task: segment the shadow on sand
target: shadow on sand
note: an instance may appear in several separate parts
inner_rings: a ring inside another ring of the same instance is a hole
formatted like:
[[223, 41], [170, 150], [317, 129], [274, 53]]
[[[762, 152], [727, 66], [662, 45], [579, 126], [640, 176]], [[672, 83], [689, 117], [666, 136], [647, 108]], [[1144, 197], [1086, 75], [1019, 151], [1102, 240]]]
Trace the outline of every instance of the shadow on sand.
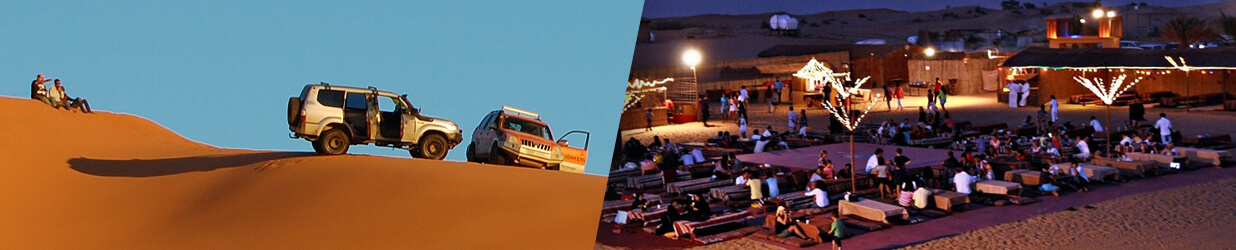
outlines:
[[120, 160], [77, 158], [68, 160], [71, 169], [84, 173], [99, 176], [128, 177], [148, 177], [170, 175], [198, 171], [208, 171], [217, 169], [243, 166], [266, 161], [315, 155], [314, 153], [296, 152], [264, 152], [260, 153], [249, 153], [203, 156], [157, 159], [142, 159]]

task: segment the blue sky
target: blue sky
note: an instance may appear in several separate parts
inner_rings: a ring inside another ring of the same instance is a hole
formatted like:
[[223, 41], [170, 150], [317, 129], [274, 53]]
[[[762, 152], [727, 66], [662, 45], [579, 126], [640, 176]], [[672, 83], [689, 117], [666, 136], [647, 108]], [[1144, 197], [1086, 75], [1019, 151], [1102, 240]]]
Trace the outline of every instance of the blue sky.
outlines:
[[[884, 8], [916, 12], [942, 9], [946, 6], [982, 6], [995, 9], [999, 9], [1001, 0], [937, 0], [923, 1], [901, 0], [875, 0], [853, 1], [831, 0], [653, 0], [647, 0], [644, 5], [643, 17], [654, 18], [688, 16], [706, 14], [751, 14], [775, 12], [786, 12], [794, 14], [811, 14], [828, 11], [856, 9]], [[1117, 6], [1126, 5], [1133, 2], [1140, 3], [1144, 2], [1150, 5], [1177, 7], [1218, 2], [1220, 0], [1103, 0], [1103, 4], [1109, 6]], [[1046, 3], [1052, 4], [1062, 2], [1094, 2], [1085, 0], [1036, 0], [1024, 1], [1018, 2], [1039, 4]]]
[[[580, 1], [554, 0], [531, 3], [520, 1], [221, 1], [4, 1], [0, 14], [0, 79], [10, 87], [0, 88], [0, 95], [27, 97], [29, 82], [39, 72], [64, 81], [70, 95], [87, 97], [95, 109], [134, 114], [149, 118], [189, 138], [221, 147], [299, 151], [312, 151], [309, 142], [287, 138], [286, 98], [297, 95], [304, 84], [324, 81], [341, 85], [374, 86], [409, 95], [409, 99], [427, 114], [454, 120], [469, 134], [486, 112], [510, 105], [539, 112], [557, 134], [576, 129], [593, 132], [587, 173], [603, 174], [607, 172], [624, 91], [634, 45], [634, 38], [642, 7], [642, 1]], [[407, 151], [360, 145], [349, 152], [408, 157]], [[451, 151], [447, 159], [462, 160], [466, 143]]]

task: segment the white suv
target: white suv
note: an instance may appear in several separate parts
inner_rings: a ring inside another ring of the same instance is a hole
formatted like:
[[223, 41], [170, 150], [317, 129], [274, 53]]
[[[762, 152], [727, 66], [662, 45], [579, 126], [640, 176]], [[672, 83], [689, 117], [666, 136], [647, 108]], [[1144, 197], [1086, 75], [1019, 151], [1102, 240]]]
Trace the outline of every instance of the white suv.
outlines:
[[[379, 90], [373, 87], [363, 88], [331, 85], [326, 83], [306, 85], [298, 97], [290, 98], [288, 108], [288, 122], [294, 138], [302, 138], [311, 142], [316, 152], [330, 155], [345, 154], [351, 144], [372, 144], [386, 147], [407, 148], [413, 157], [441, 160], [446, 156], [447, 152], [462, 141], [462, 131], [453, 121], [421, 115], [420, 109], [414, 108], [404, 95], [398, 95], [392, 92]], [[371, 109], [378, 111], [378, 128], [370, 128], [366, 113]], [[375, 97], [378, 105], [370, 105], [366, 97]], [[370, 138], [370, 129], [378, 129], [377, 138]]]

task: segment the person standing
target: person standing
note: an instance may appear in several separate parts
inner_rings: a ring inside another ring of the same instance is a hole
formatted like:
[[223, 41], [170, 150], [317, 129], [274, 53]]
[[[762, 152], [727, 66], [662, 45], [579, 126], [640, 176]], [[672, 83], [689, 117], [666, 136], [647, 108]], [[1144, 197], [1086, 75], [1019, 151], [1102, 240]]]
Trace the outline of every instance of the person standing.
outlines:
[[822, 94], [823, 101], [829, 103], [830, 105], [833, 104], [833, 100], [831, 97], [833, 88], [825, 84], [826, 85], [821, 85], [818, 87], [822, 89]]
[[738, 120], [738, 102], [736, 97], [733, 93], [729, 93], [728, 104], [729, 102], [728, 116], [733, 119], [737, 122]]
[[936, 99], [936, 94], [933, 88], [928, 88], [927, 91], [927, 101], [928, 101], [927, 105], [928, 109], [932, 110], [936, 109], [935, 105]]
[[800, 137], [804, 137], [804, 139], [807, 135], [808, 129], [809, 128], [807, 114], [805, 110], [806, 109], [800, 109], [799, 122], [798, 120], [799, 132]]
[[1146, 121], [1145, 117], [1145, 108], [1143, 104], [1139, 103], [1129, 104], [1129, 119], [1132, 127], [1136, 128], [1141, 122]]
[[1059, 119], [1058, 114], [1059, 108], [1059, 104], [1055, 96], [1051, 94], [1050, 99], [1048, 105], [1050, 106], [1051, 110], [1050, 109], [1051, 115], [1051, 122], [1054, 123], [1058, 122]]
[[934, 82], [934, 86], [933, 87], [936, 92], [940, 91], [942, 89], [943, 85], [939, 77], [936, 77]]
[[738, 104], [738, 115], [744, 118], [744, 119], [748, 118], [748, 111], [747, 113], [748, 107], [747, 102], [741, 100]]
[[1038, 128], [1037, 129], [1038, 133], [1041, 134], [1048, 132], [1050, 125], [1048, 125], [1048, 115], [1045, 104], [1041, 104], [1040, 109], [1037, 113], [1037, 124]]
[[886, 105], [891, 112], [891, 107], [891, 103], [893, 95], [892, 91], [886, 83], [882, 88], [883, 88], [884, 95], [886, 103]]
[[728, 94], [722, 94], [720, 98], [720, 102], [721, 104], [720, 109], [720, 113], [722, 116], [723, 121], [728, 121], [730, 117], [729, 118], [728, 111], [729, 107], [728, 103], [729, 101]]
[[841, 250], [842, 246], [841, 239], [844, 238], [844, 232], [845, 224], [837, 215], [839, 211], [835, 213], [829, 213], [829, 216], [833, 221], [830, 226], [830, 229], [826, 233], [826, 235], [830, 235], [832, 239], [833, 249], [837, 250]]
[[785, 83], [780, 80], [779, 78], [775, 78], [774, 85], [774, 92], [776, 96], [776, 99], [778, 103], [782, 102], [782, 90], [784, 89]]
[[748, 102], [749, 101], [749, 97], [748, 92], [746, 86], [741, 86], [740, 88], [738, 100], [739, 102], [744, 104]]
[[702, 98], [701, 97], [700, 102], [702, 122], [705, 128], [710, 126], [706, 123], [710, 118], [710, 109], [707, 98]]
[[788, 126], [789, 130], [787, 131], [796, 131], [798, 126], [798, 118], [797, 114], [793, 108], [793, 106], [790, 106], [788, 110]]
[[646, 123], [646, 127], [645, 131], [652, 131], [652, 122], [654, 117], [653, 110], [652, 108], [648, 108], [646, 114], [645, 113]]
[[895, 87], [894, 93], [896, 100], [898, 103], [898, 110], [902, 110], [903, 108], [902, 104], [902, 100], [904, 97], [904, 91], [903, 87], [899, 84]]
[[740, 137], [745, 138], [746, 138], [748, 127], [747, 121], [745, 117], [738, 117], [738, 122], [740, 133]]
[[667, 124], [674, 124], [673, 122], [674, 106], [675, 105], [672, 100], [667, 98], [665, 100], [663, 105], [666, 107], [666, 118]]
[[380, 126], [380, 119], [378, 103], [377, 98], [375, 94], [366, 95], [366, 99], [368, 106], [366, 116], [368, 123], [369, 140], [377, 140]]
[[1031, 88], [1029, 83], [1030, 82], [1022, 80], [1020, 88], [1021, 94], [1019, 102], [1019, 107], [1023, 107], [1026, 106], [1026, 100], [1027, 100], [1029, 95], [1030, 95]]
[[768, 103], [768, 113], [774, 113], [775, 111], [775, 107], [776, 107], [778, 103], [776, 101], [772, 96], [774, 91], [773, 86], [770, 84], [766, 86], [765, 97]]
[[1010, 108], [1014, 108], [1018, 107], [1018, 100], [1017, 100], [1020, 95], [1019, 93], [1020, 85], [1014, 81], [1010, 81], [1006, 86], [1008, 90], [1008, 104]]
[[1172, 123], [1166, 117], [1166, 113], [1159, 113], [1160, 119], [1154, 124], [1154, 128], [1156, 128], [1159, 130], [1162, 141], [1164, 144], [1173, 142], [1171, 141], [1172, 127]]
[[937, 91], [938, 97], [937, 96], [938, 101], [940, 104], [940, 109], [948, 110], [945, 107], [945, 106], [947, 99], [947, 87], [942, 87], [940, 91]]

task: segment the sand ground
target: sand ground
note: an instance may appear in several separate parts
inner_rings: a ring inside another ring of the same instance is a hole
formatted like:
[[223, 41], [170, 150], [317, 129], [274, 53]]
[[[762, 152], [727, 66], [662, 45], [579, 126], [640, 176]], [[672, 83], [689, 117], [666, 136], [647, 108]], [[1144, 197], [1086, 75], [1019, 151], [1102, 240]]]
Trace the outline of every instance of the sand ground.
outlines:
[[1018, 222], [995, 226], [907, 248], [912, 249], [971, 249], [975, 248], [998, 249], [1210, 249], [1230, 249], [1236, 245], [1236, 237], [1231, 237], [1236, 229], [1236, 213], [1232, 212], [1231, 197], [1236, 197], [1236, 179], [1227, 179], [1197, 185], [1134, 195], [1094, 204], [1094, 209], [1080, 209], [1076, 211], [1063, 211]]

